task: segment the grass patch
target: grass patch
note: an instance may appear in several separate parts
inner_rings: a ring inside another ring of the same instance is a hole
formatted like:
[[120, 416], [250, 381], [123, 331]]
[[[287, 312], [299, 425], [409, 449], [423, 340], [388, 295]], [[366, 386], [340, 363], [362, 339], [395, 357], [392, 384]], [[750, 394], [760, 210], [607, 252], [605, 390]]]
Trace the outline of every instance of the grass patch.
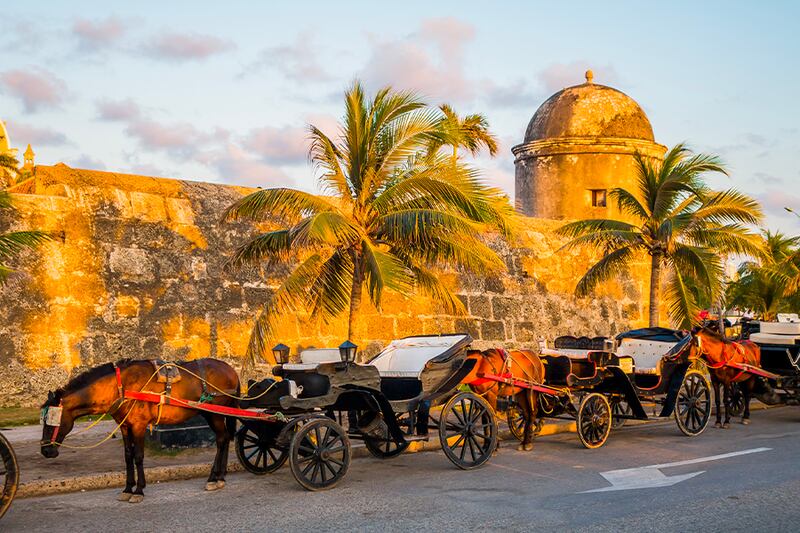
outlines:
[[34, 425], [39, 423], [39, 418], [40, 412], [39, 408], [33, 407], [6, 407], [4, 408], [0, 408], [0, 427], [14, 427], [28, 425]]

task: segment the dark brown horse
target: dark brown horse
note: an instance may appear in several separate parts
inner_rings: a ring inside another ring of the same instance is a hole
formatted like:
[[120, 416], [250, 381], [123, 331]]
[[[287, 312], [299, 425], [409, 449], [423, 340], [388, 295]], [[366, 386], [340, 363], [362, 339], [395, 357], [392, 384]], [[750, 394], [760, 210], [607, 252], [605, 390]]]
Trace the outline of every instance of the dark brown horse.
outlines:
[[[707, 327], [697, 327], [692, 332], [692, 338], [690, 359], [703, 357], [710, 372], [711, 382], [715, 392], [716, 419], [715, 427], [727, 429], [730, 425], [733, 394], [732, 384], [737, 383], [742, 394], [744, 403], [744, 410], [741, 424], [750, 424], [750, 401], [759, 382], [759, 378], [754, 375], [728, 365], [728, 363], [737, 363], [760, 367], [760, 348], [754, 343], [748, 340], [744, 341], [733, 341], [725, 339], [717, 332]], [[723, 390], [723, 402], [725, 409], [725, 415], [724, 424], [721, 420], [720, 397], [720, 385]]]
[[498, 397], [507, 396], [512, 397], [520, 407], [525, 421], [522, 443], [517, 448], [521, 451], [530, 451], [533, 447], [533, 427], [536, 420], [538, 401], [538, 393], [531, 390], [481, 378], [480, 375], [489, 374], [542, 383], [544, 378], [544, 366], [537, 354], [528, 350], [513, 350], [489, 349], [484, 351], [468, 350], [467, 358], [475, 358], [477, 361], [474, 369], [463, 381], [476, 393], [484, 397], [496, 411]]
[[[40, 453], [49, 459], [59, 455], [59, 447], [72, 429], [76, 419], [85, 415], [108, 413], [117, 423], [123, 438], [127, 478], [125, 487], [118, 500], [141, 503], [146, 482], [143, 465], [145, 431], [149, 424], [178, 424], [196, 415], [196, 410], [166, 404], [162, 405], [138, 400], [122, 399], [123, 391], [150, 391], [164, 394], [167, 384], [159, 382], [155, 374], [157, 366], [150, 361], [135, 360], [123, 360], [116, 363], [108, 363], [89, 370], [70, 380], [66, 386], [48, 394], [48, 400], [42, 405], [44, 422]], [[238, 402], [226, 394], [238, 396], [239, 379], [233, 368], [221, 361], [209, 358], [176, 364], [181, 378], [172, 380], [169, 395], [177, 399], [201, 401], [219, 405], [236, 406]], [[200, 411], [216, 435], [217, 452], [205, 490], [214, 490], [224, 487], [228, 455], [228, 447], [235, 430], [236, 419]]]

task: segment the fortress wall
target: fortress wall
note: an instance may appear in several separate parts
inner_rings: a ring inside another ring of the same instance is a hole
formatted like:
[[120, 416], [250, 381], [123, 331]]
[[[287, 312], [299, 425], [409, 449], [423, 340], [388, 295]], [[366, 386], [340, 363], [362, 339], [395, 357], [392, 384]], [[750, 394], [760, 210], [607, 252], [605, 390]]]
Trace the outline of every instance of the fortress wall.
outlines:
[[[100, 363], [126, 357], [178, 360], [212, 356], [226, 359], [238, 366], [245, 351], [253, 318], [286, 273], [285, 268], [269, 272], [229, 272], [224, 269], [225, 258], [254, 230], [243, 224], [220, 224], [222, 210], [251, 189], [212, 184], [79, 170], [59, 165], [37, 168], [35, 187], [17, 196], [17, 220], [0, 219], [0, 230], [38, 228], [56, 233], [60, 238], [22, 256], [21, 268], [0, 292], [0, 406], [39, 404], [47, 390], [63, 384], [71, 374]], [[389, 293], [380, 312], [366, 303], [361, 312], [354, 341], [371, 354], [391, 339], [407, 335], [466, 331], [476, 339], [475, 346], [535, 347], [538, 337], [552, 338], [561, 334], [609, 335], [645, 323], [645, 310], [640, 304], [646, 275], [607, 285], [604, 296], [577, 300], [570, 294], [592, 258], [581, 252], [556, 252], [564, 242], [553, 233], [562, 222], [540, 219], [526, 219], [526, 229], [512, 249], [499, 241], [495, 246], [505, 259], [510, 272], [498, 277], [481, 278], [448, 272], [442, 276], [464, 302], [470, 314], [460, 317], [443, 315], [437, 305], [424, 298], [405, 299]], [[305, 347], [336, 346], [345, 339], [346, 318], [330, 324], [310, 323], [305, 316], [285, 316], [275, 341], [285, 342], [294, 352]]]

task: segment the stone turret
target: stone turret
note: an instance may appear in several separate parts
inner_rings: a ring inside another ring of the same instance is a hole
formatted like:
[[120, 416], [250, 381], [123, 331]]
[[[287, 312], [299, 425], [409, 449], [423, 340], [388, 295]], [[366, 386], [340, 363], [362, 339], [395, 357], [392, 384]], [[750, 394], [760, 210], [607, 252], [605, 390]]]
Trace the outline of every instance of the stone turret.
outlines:
[[34, 160], [35, 154], [30, 144], [29, 143], [23, 155], [24, 156], [22, 171], [25, 172], [33, 172], [34, 166]]
[[652, 127], [643, 110], [633, 99], [613, 88], [594, 83], [594, 73], [590, 70], [585, 73], [585, 83], [563, 89], [546, 100], [535, 113], [528, 126], [523, 143], [512, 148], [515, 158], [515, 193], [517, 210], [527, 216], [557, 219], [570, 219], [624, 217], [607, 197], [608, 190], [618, 187], [635, 191], [636, 181], [635, 152], [651, 158], [662, 158], [667, 148], [655, 142]]

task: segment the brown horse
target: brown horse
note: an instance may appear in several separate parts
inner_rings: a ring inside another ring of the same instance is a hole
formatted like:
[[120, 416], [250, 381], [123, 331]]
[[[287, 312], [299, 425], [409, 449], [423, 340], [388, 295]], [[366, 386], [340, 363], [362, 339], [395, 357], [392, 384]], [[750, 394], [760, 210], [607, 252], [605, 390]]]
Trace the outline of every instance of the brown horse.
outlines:
[[537, 354], [528, 350], [512, 350], [508, 351], [493, 348], [483, 351], [469, 350], [466, 358], [473, 358], [477, 360], [475, 367], [469, 375], [462, 382], [470, 386], [472, 391], [482, 396], [489, 402], [493, 409], [497, 410], [497, 398], [504, 396], [512, 397], [521, 408], [525, 422], [522, 441], [517, 449], [521, 451], [530, 451], [533, 447], [533, 428], [537, 413], [538, 393], [532, 390], [485, 379], [479, 376], [486, 374], [492, 374], [505, 377], [510, 377], [521, 380], [542, 383], [544, 378], [544, 366]]
[[[742, 424], [750, 424], [750, 401], [758, 382], [758, 378], [752, 374], [727, 365], [727, 363], [741, 363], [760, 368], [760, 347], [749, 340], [736, 342], [725, 339], [717, 332], [707, 327], [697, 327], [692, 332], [690, 359], [701, 357], [705, 360], [711, 376], [711, 382], [715, 392], [716, 419], [715, 427], [727, 429], [730, 425], [732, 402], [732, 384], [737, 382], [743, 396], [744, 408]], [[723, 424], [721, 420], [720, 397], [720, 386], [722, 386], [724, 395], [725, 419]]]
[[[127, 478], [125, 487], [118, 500], [134, 503], [141, 503], [146, 482], [143, 465], [145, 434], [146, 428], [152, 424], [176, 424], [186, 421], [197, 414], [196, 410], [165, 404], [161, 405], [138, 400], [122, 399], [123, 391], [149, 391], [165, 394], [168, 385], [158, 382], [155, 366], [152, 361], [138, 360], [123, 360], [116, 363], [108, 363], [91, 369], [70, 380], [65, 387], [49, 392], [47, 401], [42, 405], [44, 422], [40, 453], [49, 459], [58, 456], [60, 446], [78, 418], [86, 415], [107, 413], [118, 423], [123, 439]], [[175, 364], [181, 378], [172, 380], [168, 396], [178, 399], [201, 401], [217, 405], [236, 406], [238, 401], [225, 394], [238, 395], [239, 379], [234, 369], [222, 361], [207, 358]], [[235, 431], [236, 419], [200, 411], [216, 435], [217, 452], [205, 490], [214, 490], [224, 487], [227, 464], [229, 443]]]

